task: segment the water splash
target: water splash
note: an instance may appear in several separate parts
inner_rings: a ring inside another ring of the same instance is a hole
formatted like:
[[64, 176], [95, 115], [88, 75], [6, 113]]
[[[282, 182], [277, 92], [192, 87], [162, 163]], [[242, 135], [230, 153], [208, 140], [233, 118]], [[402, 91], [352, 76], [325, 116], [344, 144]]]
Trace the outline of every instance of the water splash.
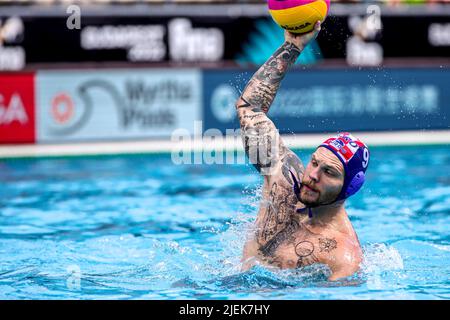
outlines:
[[371, 290], [394, 289], [397, 285], [397, 281], [402, 278], [402, 271], [404, 268], [403, 260], [398, 251], [394, 247], [381, 243], [377, 243], [373, 244], [367, 245], [363, 247], [363, 261], [361, 265], [361, 272], [360, 277], [366, 280], [367, 289]]
[[378, 273], [383, 271], [394, 270], [402, 270], [404, 267], [402, 258], [399, 253], [394, 247], [381, 243], [376, 243], [374, 244], [370, 244], [363, 247], [363, 257], [362, 270], [366, 273]]

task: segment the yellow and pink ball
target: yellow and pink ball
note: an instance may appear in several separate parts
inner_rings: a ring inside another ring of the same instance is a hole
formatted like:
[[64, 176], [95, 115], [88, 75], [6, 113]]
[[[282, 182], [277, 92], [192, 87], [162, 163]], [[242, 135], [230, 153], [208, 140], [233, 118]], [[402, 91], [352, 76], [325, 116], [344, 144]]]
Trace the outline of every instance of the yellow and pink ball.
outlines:
[[293, 33], [305, 33], [310, 31], [314, 28], [314, 24], [319, 20], [322, 22], [325, 20], [329, 10], [330, 4], [330, 0], [268, 0], [269, 11], [275, 22], [283, 28]]

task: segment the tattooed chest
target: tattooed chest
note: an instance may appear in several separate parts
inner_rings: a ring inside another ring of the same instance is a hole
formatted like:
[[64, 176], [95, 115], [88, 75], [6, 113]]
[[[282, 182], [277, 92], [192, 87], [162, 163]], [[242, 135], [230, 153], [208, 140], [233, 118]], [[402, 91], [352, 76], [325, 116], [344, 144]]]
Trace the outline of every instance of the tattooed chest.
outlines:
[[312, 233], [298, 222], [294, 222], [285, 229], [259, 248], [259, 252], [265, 262], [280, 268], [295, 268], [302, 267], [320, 262], [324, 255], [331, 254], [337, 247], [337, 242], [335, 238], [331, 238], [318, 234]]
[[269, 192], [269, 194], [266, 200], [262, 202], [262, 207], [257, 224], [259, 225], [257, 237], [259, 242], [264, 243], [271, 239], [282, 230], [286, 228], [292, 232], [294, 232], [297, 226], [295, 225], [289, 225], [290, 218], [295, 214], [295, 206], [297, 199], [290, 189], [281, 186], [276, 183], [273, 183]]

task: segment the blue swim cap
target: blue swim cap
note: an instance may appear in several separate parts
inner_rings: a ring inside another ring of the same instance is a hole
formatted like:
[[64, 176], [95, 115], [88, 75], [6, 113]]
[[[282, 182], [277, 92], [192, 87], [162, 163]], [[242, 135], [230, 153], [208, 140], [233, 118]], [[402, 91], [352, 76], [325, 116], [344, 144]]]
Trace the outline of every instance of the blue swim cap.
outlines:
[[365, 180], [365, 173], [368, 166], [370, 155], [368, 147], [364, 143], [347, 132], [344, 132], [335, 137], [328, 139], [319, 146], [326, 148], [335, 154], [342, 163], [343, 164], [345, 173], [344, 182], [341, 192], [335, 201], [346, 199], [360, 190]]

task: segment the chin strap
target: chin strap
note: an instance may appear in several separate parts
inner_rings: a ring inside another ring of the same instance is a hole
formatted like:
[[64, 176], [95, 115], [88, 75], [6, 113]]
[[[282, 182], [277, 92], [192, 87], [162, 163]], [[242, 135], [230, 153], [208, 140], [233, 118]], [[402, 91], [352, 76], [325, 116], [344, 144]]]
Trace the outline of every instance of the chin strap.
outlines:
[[297, 209], [296, 212], [298, 213], [302, 213], [306, 210], [308, 210], [308, 216], [309, 218], [313, 218], [312, 208], [310, 207], [304, 207], [306, 208]]
[[299, 184], [294, 174], [289, 170], [290, 173], [292, 178], [293, 178], [294, 183], [293, 185], [293, 189], [294, 193], [299, 201], [300, 201], [300, 194], [301, 184]]

